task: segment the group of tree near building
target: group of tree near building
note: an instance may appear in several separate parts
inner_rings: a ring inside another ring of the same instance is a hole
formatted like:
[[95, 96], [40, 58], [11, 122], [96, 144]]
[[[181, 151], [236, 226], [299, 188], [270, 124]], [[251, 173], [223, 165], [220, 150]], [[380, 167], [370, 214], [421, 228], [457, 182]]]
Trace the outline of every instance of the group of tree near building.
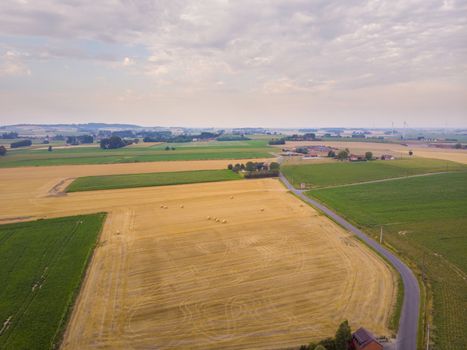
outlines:
[[76, 136], [68, 136], [66, 139], [66, 143], [71, 145], [88, 144], [92, 144], [94, 141], [94, 137], [91, 135], [80, 135]]
[[230, 164], [228, 165], [228, 169], [233, 171], [237, 173], [241, 172], [245, 178], [256, 178], [275, 177], [279, 176], [280, 167], [279, 163], [275, 162], [271, 162], [270, 164], [263, 162], [252, 162], [250, 161], [245, 164], [241, 163], [234, 164], [236, 165]]
[[[344, 160], [348, 160], [351, 156], [350, 152], [348, 148], [344, 149], [346, 150], [341, 150], [336, 154], [334, 150], [330, 150], [328, 153], [328, 157], [333, 158], [335, 158], [342, 161]], [[366, 152], [363, 158], [358, 160], [366, 161], [373, 160], [373, 153], [369, 151], [367, 152]]]
[[334, 338], [327, 338], [317, 343], [311, 343], [308, 345], [302, 345], [299, 350], [347, 350], [354, 349], [352, 341], [352, 335], [350, 326], [347, 320], [346, 320], [340, 324], [337, 330]]
[[134, 140], [125, 140], [118, 136], [114, 136], [116, 135], [106, 138], [101, 139], [100, 144], [100, 148], [105, 149], [114, 149], [121, 148], [134, 143]]

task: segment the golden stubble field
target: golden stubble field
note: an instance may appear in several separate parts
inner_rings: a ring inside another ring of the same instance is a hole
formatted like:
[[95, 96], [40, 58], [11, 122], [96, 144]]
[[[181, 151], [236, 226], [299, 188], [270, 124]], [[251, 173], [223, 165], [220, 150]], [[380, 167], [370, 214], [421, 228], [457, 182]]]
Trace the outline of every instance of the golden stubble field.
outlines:
[[[376, 255], [331, 221], [289, 194], [278, 180], [270, 179], [76, 193], [58, 197], [45, 196], [52, 183], [44, 176], [45, 184], [27, 185], [28, 180], [17, 179], [26, 192], [33, 193], [25, 206], [24, 196], [12, 197], [2, 211], [0, 219], [29, 216], [50, 217], [105, 211], [109, 214], [65, 335], [63, 349], [140, 349], [144, 348], [171, 349], [180, 347], [192, 349], [277, 349], [296, 346], [314, 339], [333, 335], [338, 324], [347, 317], [354, 328], [363, 325], [379, 334], [390, 334], [386, 327], [395, 295], [395, 281], [392, 272]], [[83, 167], [57, 167], [50, 177], [55, 179], [68, 176], [69, 169]], [[0, 196], [3, 204], [5, 199], [3, 190]]]

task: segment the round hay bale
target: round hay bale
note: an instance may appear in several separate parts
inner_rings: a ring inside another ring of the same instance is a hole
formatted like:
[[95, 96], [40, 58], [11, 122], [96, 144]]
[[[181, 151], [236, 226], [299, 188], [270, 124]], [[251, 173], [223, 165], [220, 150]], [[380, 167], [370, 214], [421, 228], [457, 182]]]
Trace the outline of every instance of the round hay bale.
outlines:
[[211, 217], [209, 216], [207, 216], [207, 220], [211, 220]]
[[223, 224], [227, 223], [227, 222], [224, 218], [222, 221]]
[[231, 195], [230, 199], [234, 199], [233, 195], [232, 197]]
[[260, 211], [263, 212], [264, 210], [264, 208], [261, 208]]
[[184, 208], [184, 205], [180, 205], [180, 208]]

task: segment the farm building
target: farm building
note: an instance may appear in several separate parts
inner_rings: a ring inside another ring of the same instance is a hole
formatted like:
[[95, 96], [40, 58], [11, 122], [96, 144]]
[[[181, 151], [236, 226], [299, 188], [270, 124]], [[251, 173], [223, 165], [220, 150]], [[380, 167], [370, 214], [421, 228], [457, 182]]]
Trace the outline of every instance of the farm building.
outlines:
[[384, 154], [382, 155], [381, 156], [381, 160], [393, 160], [396, 158], [392, 155], [388, 154]]
[[356, 155], [353, 154], [349, 155], [349, 156], [348, 160], [352, 162], [359, 161], [366, 161], [366, 159], [364, 155]]
[[317, 153], [312, 152], [314, 153], [309, 153], [302, 157], [302, 159], [312, 159], [319, 158], [319, 154]]
[[352, 339], [354, 346], [356, 350], [383, 350], [383, 347], [375, 338], [369, 331], [362, 327], [352, 334]]

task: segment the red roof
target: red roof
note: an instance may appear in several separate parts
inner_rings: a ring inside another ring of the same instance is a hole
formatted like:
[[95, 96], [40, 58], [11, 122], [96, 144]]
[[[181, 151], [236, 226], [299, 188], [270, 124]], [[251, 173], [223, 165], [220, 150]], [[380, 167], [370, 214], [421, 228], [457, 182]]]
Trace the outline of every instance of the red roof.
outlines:
[[356, 342], [359, 346], [359, 348], [363, 348], [369, 344], [373, 342], [375, 342], [380, 345], [381, 345], [369, 331], [362, 327], [357, 330], [357, 331], [353, 333], [352, 337], [355, 343]]

